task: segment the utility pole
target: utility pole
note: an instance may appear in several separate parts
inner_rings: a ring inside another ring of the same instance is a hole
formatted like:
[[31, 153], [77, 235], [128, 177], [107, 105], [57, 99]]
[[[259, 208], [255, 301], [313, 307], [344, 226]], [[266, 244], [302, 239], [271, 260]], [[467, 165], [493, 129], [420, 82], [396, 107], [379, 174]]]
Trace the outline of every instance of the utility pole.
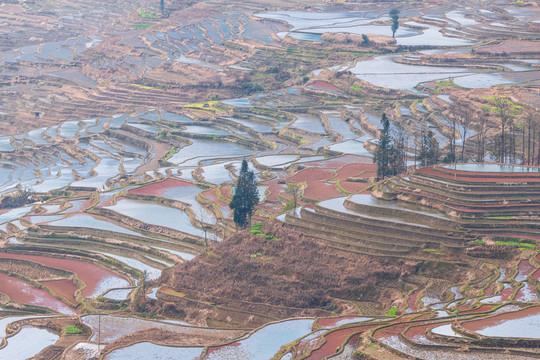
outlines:
[[100, 350], [101, 336], [101, 313], [99, 313], [98, 316], [98, 355], [100, 354]]

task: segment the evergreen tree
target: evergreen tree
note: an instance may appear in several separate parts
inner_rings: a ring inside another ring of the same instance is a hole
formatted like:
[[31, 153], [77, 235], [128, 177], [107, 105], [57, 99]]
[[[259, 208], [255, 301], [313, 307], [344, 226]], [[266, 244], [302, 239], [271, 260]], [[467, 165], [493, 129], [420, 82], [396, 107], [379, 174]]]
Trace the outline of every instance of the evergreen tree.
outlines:
[[237, 184], [233, 198], [229, 205], [230, 209], [234, 210], [233, 218], [236, 225], [241, 228], [246, 228], [251, 222], [251, 218], [255, 208], [259, 201], [259, 197], [258, 190], [255, 183], [255, 177], [253, 171], [249, 170], [247, 161], [243, 159], [238, 179]]
[[377, 177], [381, 179], [387, 176], [391, 175], [390, 164], [390, 159], [393, 147], [393, 141], [390, 132], [390, 123], [385, 113], [384, 112], [381, 121], [383, 128], [380, 132], [380, 136], [379, 139], [373, 160], [374, 163], [377, 164]]
[[399, 10], [394, 8], [394, 9], [391, 10], [389, 14], [392, 22], [391, 25], [392, 34], [393, 38], [395, 38], [395, 34], [397, 30], [399, 27]]

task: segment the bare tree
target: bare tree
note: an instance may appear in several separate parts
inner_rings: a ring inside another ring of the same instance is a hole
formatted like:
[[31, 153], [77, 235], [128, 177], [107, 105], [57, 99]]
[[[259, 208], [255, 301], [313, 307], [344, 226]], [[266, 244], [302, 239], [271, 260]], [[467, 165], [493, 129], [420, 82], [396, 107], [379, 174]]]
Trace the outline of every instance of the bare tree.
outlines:
[[485, 153], [485, 145], [487, 129], [487, 115], [483, 112], [478, 113], [478, 120], [477, 149], [477, 163], [484, 163]]
[[196, 217], [198, 221], [198, 226], [204, 231], [205, 251], [208, 249], [208, 239], [207, 235], [208, 231], [212, 229], [213, 225], [212, 223], [214, 219], [203, 207], [199, 208], [196, 214], [197, 215]]
[[471, 125], [475, 117], [475, 112], [470, 107], [465, 104], [461, 103], [455, 103], [452, 111], [453, 133], [454, 143], [453, 150], [454, 162], [456, 159], [456, 154], [455, 150], [456, 144], [455, 138], [456, 130], [456, 123], [457, 123], [460, 136], [462, 140], [461, 155], [461, 162], [465, 162], [466, 141], [471, 129]]
[[498, 113], [501, 120], [501, 131], [499, 155], [499, 161], [505, 164], [507, 155], [507, 146], [505, 137], [508, 124], [512, 121], [511, 108], [512, 110], [511, 102], [504, 97], [500, 97], [494, 101], [495, 108], [496, 108]]
[[[294, 204], [294, 209], [298, 208], [297, 207], [297, 203], [301, 193], [301, 187], [299, 184], [295, 183], [289, 183], [285, 189], [285, 193], [292, 195]], [[296, 209], [294, 212], [294, 216], [296, 216]]]
[[408, 133], [404, 126], [400, 123], [395, 125], [394, 136], [395, 159], [393, 159], [393, 174], [396, 175], [405, 172], [406, 168], [407, 161], [406, 156], [408, 142], [409, 140]]

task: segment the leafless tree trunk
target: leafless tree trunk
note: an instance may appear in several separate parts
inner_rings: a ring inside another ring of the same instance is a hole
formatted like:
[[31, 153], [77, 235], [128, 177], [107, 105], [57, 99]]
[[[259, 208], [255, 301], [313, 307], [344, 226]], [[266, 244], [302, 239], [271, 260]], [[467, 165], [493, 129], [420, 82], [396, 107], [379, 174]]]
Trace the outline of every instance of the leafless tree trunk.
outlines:
[[527, 119], [528, 139], [527, 142], [527, 164], [530, 165], [531, 165], [531, 136], [532, 118], [533, 118], [531, 113], [529, 113], [529, 115]]
[[[455, 142], [456, 126], [456, 122], [459, 128], [459, 133], [462, 140], [461, 158], [461, 162], [465, 161], [466, 142], [472, 122], [476, 115], [474, 111], [467, 105], [463, 103], [454, 103], [453, 114], [452, 116], [453, 120], [453, 126], [454, 148], [456, 147]], [[454, 161], [457, 161], [456, 157], [455, 148], [454, 151]]]
[[[538, 147], [537, 161], [537, 165], [540, 165], [540, 143]], [[540, 140], [540, 129], [538, 132], [538, 137]]]
[[483, 112], [479, 114], [479, 130], [477, 138], [478, 143], [477, 154], [477, 162], [482, 163], [484, 162], [485, 152], [485, 138], [487, 130], [486, 128], [486, 124], [487, 118], [486, 116]]
[[534, 165], [535, 161], [535, 153], [536, 137], [536, 133], [534, 128], [533, 128], [532, 148], [532, 152], [531, 165]]
[[503, 97], [495, 101], [495, 106], [499, 112], [499, 116], [501, 120], [501, 137], [500, 152], [500, 156], [499, 160], [502, 164], [506, 162], [507, 153], [506, 149], [507, 145], [505, 135], [506, 137], [506, 131], [508, 123], [511, 121], [511, 105], [510, 101]]

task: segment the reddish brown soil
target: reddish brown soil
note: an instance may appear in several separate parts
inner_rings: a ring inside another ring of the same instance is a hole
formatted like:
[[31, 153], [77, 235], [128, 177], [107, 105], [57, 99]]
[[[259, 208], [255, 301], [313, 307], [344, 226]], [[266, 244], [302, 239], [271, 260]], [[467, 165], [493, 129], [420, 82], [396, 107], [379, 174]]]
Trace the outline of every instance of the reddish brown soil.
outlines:
[[204, 197], [210, 200], [219, 204], [221, 206], [219, 207], [226, 206], [228, 207], [228, 203], [223, 202], [217, 195], [217, 188], [212, 188], [212, 189], [204, 191], [202, 194]]
[[276, 201], [274, 202], [280, 201], [279, 196], [284, 194], [283, 193], [284, 185], [276, 184], [278, 185], [270, 185], [268, 188], [269, 194], [266, 199], [268, 201]]
[[417, 326], [410, 327], [404, 334], [404, 336], [410, 339], [411, 339], [416, 336], [424, 336], [426, 331], [429, 329], [433, 328], [433, 327], [442, 325], [444, 323], [440, 323], [436, 324]]
[[307, 182], [307, 187], [304, 191], [304, 197], [310, 199], [320, 201], [342, 196], [344, 196], [336, 189], [335, 184], [329, 184], [321, 182], [313, 181]]
[[529, 282], [525, 282], [523, 287], [516, 293], [515, 300], [518, 301], [527, 302], [531, 302], [535, 299], [530, 297], [532, 296], [525, 295], [524, 289], [528, 289], [528, 293], [536, 294], [535, 286]]
[[[411, 325], [408, 323], [402, 323], [395, 325], [386, 327], [375, 331], [373, 335], [373, 337], [380, 340], [381, 339], [392, 336], [397, 336], [407, 327]], [[404, 317], [403, 318], [397, 321], [405, 321]]]
[[41, 281], [41, 284], [49, 288], [57, 294], [61, 296], [72, 304], [77, 306], [77, 302], [74, 295], [76, 290], [79, 290], [75, 285], [72, 280], [68, 279], [62, 279], [60, 280]]
[[127, 193], [143, 195], [162, 196], [164, 191], [171, 188], [189, 186], [195, 186], [188, 182], [178, 180], [170, 178], [165, 179], [165, 180], [143, 186], [134, 189], [130, 189]]
[[368, 187], [367, 183], [358, 182], [344, 181], [340, 181], [339, 183], [342, 188], [346, 191], [350, 193], [359, 193], [363, 191]]
[[358, 346], [358, 342], [361, 337], [362, 334], [356, 334], [358, 335], [353, 335], [350, 339], [348, 343], [348, 344], [356, 347]]
[[508, 40], [496, 45], [483, 47], [481, 47], [476, 51], [480, 54], [494, 54], [498, 55], [507, 54], [516, 54], [525, 53], [523, 54], [540, 53], [540, 43], [534, 41], [512, 40]]
[[220, 187], [220, 192], [222, 196], [228, 199], [232, 200], [232, 198], [231, 194], [232, 194], [231, 188], [228, 184], [227, 186], [224, 186]]
[[320, 80], [317, 80], [307, 85], [308, 88], [312, 88], [316, 90], [323, 90], [333, 92], [337, 92], [342, 93], [342, 90], [338, 88], [332, 84], [328, 82]]
[[526, 276], [532, 273], [535, 268], [530, 264], [529, 260], [524, 259], [526, 260], [521, 260], [518, 266], [518, 274], [524, 276]]
[[59, 311], [66, 314], [75, 314], [75, 312], [62, 302], [43, 290], [38, 288], [37, 287], [18, 278], [9, 276], [3, 273], [0, 273], [0, 291], [9, 297], [12, 301], [32, 305], [40, 306]]
[[501, 295], [502, 302], [503, 301], [508, 301], [510, 297], [513, 293], [515, 289], [513, 288], [515, 287], [510, 287], [508, 288], [503, 290], [500, 295]]
[[336, 348], [343, 344], [348, 336], [352, 335], [351, 334], [370, 329], [377, 325], [364, 325], [366, 326], [361, 326], [335, 331], [325, 336], [326, 343], [321, 347], [311, 353], [311, 354], [307, 359], [315, 360], [319, 359], [323, 359], [327, 357], [336, 353]]
[[364, 178], [376, 177], [377, 166], [374, 164], [361, 164], [353, 163], [355, 164], [350, 164], [342, 168], [337, 171], [337, 175], [332, 180], [345, 180], [351, 177]]
[[416, 304], [418, 296], [421, 290], [420, 288], [419, 290], [415, 291], [409, 298], [407, 303], [409, 308], [414, 312], [418, 311], [417, 310]]
[[526, 309], [508, 313], [500, 314], [492, 317], [469, 321], [463, 322], [462, 324], [464, 328], [470, 331], [478, 331], [487, 327], [495, 325], [505, 321], [513, 319], [517, 319], [534, 315], [540, 314], [540, 306], [534, 306]]
[[314, 162], [302, 163], [302, 165], [313, 167], [318, 167], [330, 169], [339, 169], [343, 167], [352, 163], [373, 164], [372, 158], [363, 156], [351, 155], [345, 155], [336, 158]]
[[86, 285], [85, 289], [81, 292], [83, 296], [87, 297], [93, 294], [101, 280], [110, 277], [123, 278], [111, 271], [94, 264], [84, 261], [80, 261], [69, 259], [57, 258], [41, 256], [4, 253], [0, 253], [0, 258], [18, 259], [35, 262], [47, 266], [75, 273]]
[[317, 323], [321, 326], [325, 328], [330, 328], [335, 327], [337, 322], [344, 320], [357, 318], [357, 316], [342, 316], [344, 317], [330, 318], [322, 318], [317, 321]]
[[459, 312], [460, 315], [466, 314], [475, 313], [487, 312], [493, 309], [494, 305], [493, 305], [484, 304], [479, 307], [475, 309], [464, 311]]
[[540, 281], [540, 269], [538, 269], [532, 274], [532, 278], [537, 279], [535, 280]]
[[326, 180], [332, 176], [334, 172], [332, 170], [319, 168], [313, 167], [315, 168], [307, 168], [300, 171], [293, 176], [288, 179], [291, 183], [292, 182], [319, 181]]

